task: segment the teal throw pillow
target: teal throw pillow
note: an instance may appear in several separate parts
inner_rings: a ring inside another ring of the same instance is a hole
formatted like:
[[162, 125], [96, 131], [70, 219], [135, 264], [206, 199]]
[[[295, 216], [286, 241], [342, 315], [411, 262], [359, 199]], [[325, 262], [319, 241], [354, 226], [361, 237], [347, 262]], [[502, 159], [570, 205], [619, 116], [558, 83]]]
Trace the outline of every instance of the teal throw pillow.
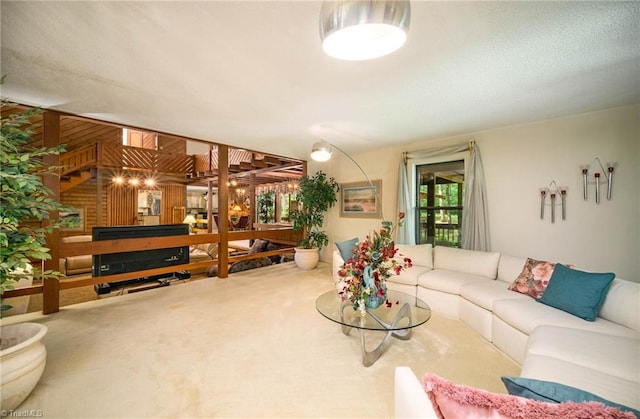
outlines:
[[595, 321], [599, 311], [604, 301], [610, 285], [615, 277], [615, 273], [592, 273], [571, 269], [559, 263], [556, 265], [547, 287], [539, 302], [564, 311], [589, 321]]
[[352, 239], [340, 242], [336, 242], [335, 244], [342, 258], [345, 262], [353, 256], [353, 250], [358, 242], [358, 238], [354, 238]]
[[520, 377], [502, 376], [501, 378], [509, 394], [543, 402], [560, 403], [572, 401], [577, 403], [593, 401], [601, 403], [609, 407], [613, 407], [623, 411], [631, 412], [640, 418], [640, 411], [609, 401], [598, 396], [580, 389], [558, 383]]

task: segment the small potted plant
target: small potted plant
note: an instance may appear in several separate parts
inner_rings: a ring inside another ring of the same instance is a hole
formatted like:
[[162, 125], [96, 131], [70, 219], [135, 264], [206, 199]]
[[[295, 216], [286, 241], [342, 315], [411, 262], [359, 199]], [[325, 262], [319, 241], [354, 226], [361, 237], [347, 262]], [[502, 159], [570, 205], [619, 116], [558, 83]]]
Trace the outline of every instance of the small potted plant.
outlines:
[[[52, 154], [58, 154], [64, 150], [62, 146], [50, 148], [32, 146], [32, 121], [42, 113], [39, 109], [32, 109], [22, 112], [11, 109], [12, 105], [3, 99], [2, 104], [3, 115], [0, 128], [0, 222], [0, 314], [8, 307], [1, 300], [5, 290], [13, 289], [21, 279], [61, 276], [59, 272], [49, 271], [41, 272], [29, 262], [51, 258], [45, 237], [55, 228], [73, 225], [74, 220], [51, 220], [51, 214], [68, 209], [50, 196], [51, 192], [43, 185], [42, 174], [57, 173], [57, 167], [46, 167], [43, 158]], [[3, 366], [0, 387], [2, 408], [9, 411], [17, 407], [28, 395], [35, 386], [45, 368], [46, 350], [41, 341], [46, 332], [46, 326], [39, 323], [19, 323], [2, 326], [0, 334], [0, 362]]]
[[299, 268], [307, 270], [315, 268], [319, 260], [319, 252], [322, 247], [328, 245], [329, 241], [327, 234], [320, 229], [324, 223], [324, 215], [337, 201], [338, 184], [333, 177], [328, 177], [323, 171], [318, 171], [314, 175], [301, 178], [297, 195], [298, 208], [290, 214], [293, 221], [293, 231], [302, 231], [302, 238], [300, 246], [296, 248], [295, 259], [296, 263]]

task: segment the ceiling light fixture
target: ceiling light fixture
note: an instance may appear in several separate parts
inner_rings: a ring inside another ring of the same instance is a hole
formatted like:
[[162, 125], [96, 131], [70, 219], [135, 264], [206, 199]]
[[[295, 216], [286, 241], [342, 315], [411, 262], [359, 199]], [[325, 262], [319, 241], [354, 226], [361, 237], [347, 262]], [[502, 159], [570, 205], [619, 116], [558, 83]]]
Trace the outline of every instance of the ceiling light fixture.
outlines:
[[409, 0], [387, 1], [365, 0], [367, 1], [325, 1], [322, 5], [320, 15], [320, 35], [324, 52], [335, 58], [355, 61], [377, 58], [392, 53], [398, 49], [405, 43], [410, 22], [410, 5]]

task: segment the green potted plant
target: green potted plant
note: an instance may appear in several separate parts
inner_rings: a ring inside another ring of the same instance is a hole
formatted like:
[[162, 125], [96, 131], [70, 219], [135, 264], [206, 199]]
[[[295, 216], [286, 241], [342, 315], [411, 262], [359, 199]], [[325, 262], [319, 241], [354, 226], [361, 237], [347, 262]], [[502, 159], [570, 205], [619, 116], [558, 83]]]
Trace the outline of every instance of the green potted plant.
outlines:
[[[53, 229], [73, 225], [73, 220], [53, 220], [50, 215], [69, 209], [51, 197], [51, 191], [44, 186], [41, 176], [48, 173], [57, 173], [57, 167], [46, 167], [42, 158], [64, 151], [63, 146], [50, 148], [33, 146], [31, 123], [42, 113], [37, 108], [17, 113], [9, 102], [2, 100], [2, 117], [0, 129], [0, 243], [0, 314], [8, 307], [1, 301], [5, 290], [13, 289], [20, 280], [37, 277], [54, 277], [62, 274], [52, 271], [41, 272], [38, 268], [31, 265], [31, 261], [51, 258], [45, 238]], [[18, 406], [28, 395], [37, 383], [44, 369], [47, 351], [41, 341], [46, 332], [46, 326], [38, 323], [3, 324], [0, 334], [1, 338], [0, 361], [3, 367], [0, 385], [2, 396], [1, 402], [3, 409], [11, 410]]]
[[302, 269], [314, 269], [319, 260], [319, 250], [330, 242], [327, 235], [321, 228], [324, 223], [324, 215], [337, 201], [338, 184], [333, 177], [329, 177], [321, 170], [310, 176], [305, 176], [300, 179], [297, 196], [298, 208], [290, 213], [293, 221], [293, 231], [302, 231], [302, 238], [300, 246], [296, 248], [295, 260], [298, 267]]

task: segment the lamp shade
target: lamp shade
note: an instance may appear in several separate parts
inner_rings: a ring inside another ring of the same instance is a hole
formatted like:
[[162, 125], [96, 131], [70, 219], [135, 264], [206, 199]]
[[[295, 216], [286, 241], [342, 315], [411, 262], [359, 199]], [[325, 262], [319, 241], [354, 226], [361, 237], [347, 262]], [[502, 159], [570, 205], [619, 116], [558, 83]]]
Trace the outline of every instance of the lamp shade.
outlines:
[[321, 141], [315, 143], [312, 148], [311, 154], [311, 158], [315, 161], [322, 162], [329, 160], [331, 158], [332, 150], [331, 145], [325, 141]]
[[186, 216], [182, 223], [185, 224], [189, 224], [189, 225], [197, 223], [196, 222], [196, 220], [194, 216], [190, 214]]
[[364, 60], [376, 58], [392, 53], [398, 49], [405, 43], [410, 22], [410, 4], [408, 0], [390, 1], [382, 1], [369, 0], [365, 1], [324, 1], [320, 13], [320, 33], [323, 49], [330, 56], [344, 60]]

